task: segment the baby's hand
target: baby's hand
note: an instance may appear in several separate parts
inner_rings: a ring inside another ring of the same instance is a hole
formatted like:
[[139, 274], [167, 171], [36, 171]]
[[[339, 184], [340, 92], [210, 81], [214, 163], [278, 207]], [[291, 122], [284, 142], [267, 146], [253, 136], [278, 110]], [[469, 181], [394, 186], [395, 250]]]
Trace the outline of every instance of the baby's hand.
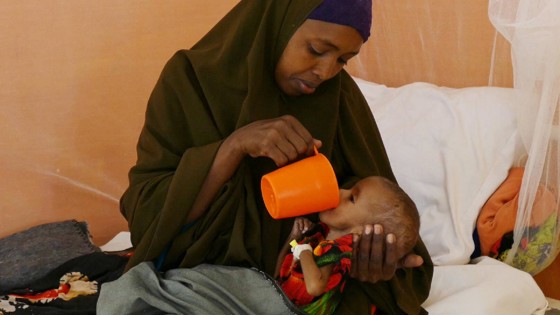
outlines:
[[306, 232], [310, 229], [313, 224], [311, 221], [306, 218], [302, 217], [299, 217], [294, 220], [294, 223], [290, 236], [291, 239], [298, 239]]

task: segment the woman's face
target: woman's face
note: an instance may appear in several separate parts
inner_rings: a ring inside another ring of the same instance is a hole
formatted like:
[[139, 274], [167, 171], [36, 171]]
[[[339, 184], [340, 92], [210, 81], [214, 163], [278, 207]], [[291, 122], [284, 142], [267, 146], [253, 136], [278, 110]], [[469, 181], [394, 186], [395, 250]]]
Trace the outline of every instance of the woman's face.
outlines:
[[320, 84], [338, 74], [347, 62], [358, 53], [363, 43], [362, 38], [358, 32], [352, 27], [316, 20], [307, 19], [296, 31], [289, 41], [275, 69], [275, 80], [282, 91], [289, 96], [294, 96], [313, 93]]

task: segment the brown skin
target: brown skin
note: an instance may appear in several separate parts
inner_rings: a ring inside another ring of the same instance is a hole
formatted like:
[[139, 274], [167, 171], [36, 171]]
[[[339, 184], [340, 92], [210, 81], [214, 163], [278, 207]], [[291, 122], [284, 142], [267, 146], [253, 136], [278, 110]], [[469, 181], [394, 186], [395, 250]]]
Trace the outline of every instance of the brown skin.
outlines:
[[306, 20], [291, 38], [279, 60], [275, 70], [275, 80], [283, 92], [291, 96], [297, 96], [303, 94], [311, 94], [323, 82], [330, 79], [339, 73], [351, 58], [357, 55], [363, 43], [362, 38], [356, 30], [350, 27], [316, 20]]
[[[341, 189], [339, 207], [319, 213], [319, 219], [330, 227], [329, 239], [335, 239], [350, 233], [354, 234], [353, 250], [355, 254], [353, 258], [351, 276], [363, 281], [375, 282], [379, 280], [389, 280], [396, 269], [402, 267], [413, 267], [420, 266], [423, 262], [419, 256], [397, 251], [397, 240], [394, 234], [390, 233], [383, 237], [383, 226], [379, 224], [362, 226], [363, 222], [368, 222], [369, 215], [367, 209], [374, 207], [370, 201], [375, 200], [382, 203], [389, 203], [387, 197], [393, 194], [378, 177], [369, 177], [360, 181], [350, 190]], [[385, 257], [377, 254], [385, 251]], [[368, 254], [367, 245], [371, 245]], [[373, 229], [373, 237], [370, 235]]]
[[339, 189], [339, 203], [337, 207], [319, 213], [319, 220], [327, 225], [329, 229], [328, 239], [333, 240], [348, 234], [362, 234], [364, 230], [364, 222], [371, 222], [371, 211], [377, 211], [375, 204], [390, 204], [393, 193], [386, 186], [380, 177], [368, 177], [359, 181], [350, 189]]
[[[267, 157], [273, 160], [277, 166], [283, 166], [303, 156], [311, 155], [314, 147], [320, 148], [322, 144], [320, 140], [314, 138], [298, 120], [291, 116], [284, 116], [272, 119], [256, 121], [237, 130], [224, 140], [218, 151], [213, 164], [187, 218], [187, 222], [192, 222], [201, 216], [208, 207], [219, 190], [231, 177], [239, 166], [244, 157]], [[280, 89], [287, 95], [294, 96], [313, 92], [318, 85], [339, 73], [349, 59], [357, 54], [363, 42], [358, 32], [351, 27], [314, 20], [306, 20], [296, 31], [288, 43], [276, 67], [275, 79]], [[371, 235], [372, 226], [365, 226], [363, 236], [355, 241], [357, 256], [353, 261], [352, 276], [363, 281], [374, 281], [391, 279], [399, 263], [395, 250], [394, 235], [392, 242], [386, 241], [382, 229], [380, 234]], [[405, 260], [404, 267], [418, 267], [422, 262], [418, 255], [410, 255], [411, 259]], [[378, 257], [384, 257], [380, 261]]]
[[[317, 296], [322, 295], [327, 287], [328, 281], [333, 269], [334, 265], [330, 265], [319, 267], [316, 264], [311, 251], [303, 251], [300, 255], [300, 263], [305, 279], [306, 290], [310, 295]], [[294, 225], [286, 243], [280, 253], [278, 259], [274, 277], [278, 278], [283, 261], [289, 250], [290, 246], [289, 241], [296, 239], [300, 239], [301, 237], [313, 224], [312, 222], [305, 218], [295, 218]]]

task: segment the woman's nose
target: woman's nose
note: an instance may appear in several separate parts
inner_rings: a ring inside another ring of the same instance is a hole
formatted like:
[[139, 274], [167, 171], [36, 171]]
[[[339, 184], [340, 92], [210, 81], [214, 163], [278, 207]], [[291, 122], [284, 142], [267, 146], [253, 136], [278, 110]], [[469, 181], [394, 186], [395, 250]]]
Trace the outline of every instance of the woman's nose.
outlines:
[[330, 60], [326, 60], [319, 62], [314, 68], [313, 72], [321, 82], [329, 79], [335, 76], [340, 70], [337, 66], [336, 62], [334, 62]]

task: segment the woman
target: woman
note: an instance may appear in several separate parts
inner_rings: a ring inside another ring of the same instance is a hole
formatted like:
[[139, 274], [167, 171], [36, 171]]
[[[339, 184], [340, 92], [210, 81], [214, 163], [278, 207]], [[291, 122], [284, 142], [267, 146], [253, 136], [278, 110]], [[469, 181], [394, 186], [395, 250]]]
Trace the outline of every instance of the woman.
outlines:
[[[342, 68], [358, 51], [368, 37], [371, 20], [371, 1], [309, 0], [260, 0], [240, 2], [205, 36], [189, 50], [179, 51], [167, 63], [150, 97], [144, 126], [138, 144], [138, 161], [129, 173], [130, 185], [121, 200], [121, 211], [128, 220], [135, 251], [128, 268], [144, 261], [156, 260], [160, 269], [195, 266], [203, 263], [256, 267], [272, 275], [279, 251], [292, 228], [293, 220], [273, 220], [264, 208], [259, 186], [261, 176], [274, 169], [310, 154], [315, 146], [331, 160], [341, 187], [348, 187], [361, 178], [375, 174], [394, 179], [380, 136], [366, 101], [349, 75]], [[368, 312], [372, 303], [387, 313], [422, 314], [420, 305], [428, 296], [432, 272], [431, 262], [423, 244], [419, 242], [414, 251], [403, 264], [407, 267], [423, 265], [419, 267], [398, 269], [393, 279], [398, 262], [392, 242], [387, 242], [381, 227], [366, 226], [366, 233], [355, 245], [358, 259], [353, 260], [352, 277], [337, 313], [361, 314]]]

